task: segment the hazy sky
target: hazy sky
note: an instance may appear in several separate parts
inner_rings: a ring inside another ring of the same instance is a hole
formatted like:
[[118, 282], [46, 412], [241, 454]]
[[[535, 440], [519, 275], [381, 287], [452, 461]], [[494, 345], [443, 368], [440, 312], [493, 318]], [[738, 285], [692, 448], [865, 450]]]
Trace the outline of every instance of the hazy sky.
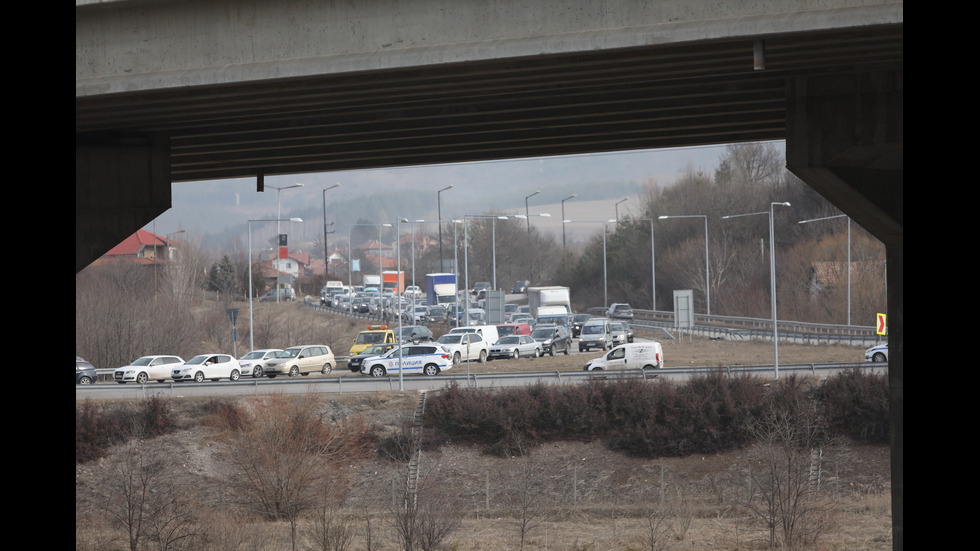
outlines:
[[[654, 181], [667, 186], [688, 170], [714, 171], [725, 151], [726, 145], [497, 161], [266, 177], [266, 192], [256, 193], [254, 179], [239, 179], [205, 182], [177, 183], [173, 185], [173, 207], [144, 228], [160, 235], [168, 235], [181, 229], [207, 240], [208, 236], [231, 230], [238, 232], [248, 219], [275, 218], [277, 194], [281, 200], [281, 217], [305, 216], [302, 227], [293, 229], [293, 233], [308, 238], [323, 230], [322, 205], [325, 194], [328, 204], [328, 219], [337, 219], [338, 233], [346, 233], [349, 224], [357, 220], [345, 220], [343, 215], [364, 216], [351, 211], [350, 204], [370, 204], [376, 195], [402, 190], [431, 196], [431, 213], [387, 213], [389, 221], [395, 217], [436, 219], [436, 191], [453, 183], [454, 188], [441, 194], [443, 218], [486, 212], [491, 209], [524, 213], [525, 195], [542, 190], [529, 201], [531, 213], [549, 212], [552, 218], [535, 217], [531, 222], [542, 231], [561, 232], [561, 200], [576, 192], [580, 196], [565, 203], [566, 218], [606, 219], [616, 217], [611, 204], [622, 199], [644, 182]], [[618, 207], [621, 216], [641, 207], [634, 191], [631, 198]], [[303, 187], [278, 192], [271, 187], [284, 187], [303, 182]], [[347, 210], [333, 214], [330, 207], [347, 204]], [[322, 192], [338, 182], [341, 187]]]

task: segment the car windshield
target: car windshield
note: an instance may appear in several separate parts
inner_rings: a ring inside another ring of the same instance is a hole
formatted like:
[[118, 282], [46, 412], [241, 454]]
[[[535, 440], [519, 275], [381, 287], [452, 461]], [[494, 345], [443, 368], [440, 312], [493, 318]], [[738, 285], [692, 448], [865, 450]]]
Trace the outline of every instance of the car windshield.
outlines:
[[519, 337], [513, 336], [506, 337], [499, 338], [496, 344], [500, 345], [511, 344], [518, 344], [520, 341]]
[[385, 344], [376, 344], [370, 346], [363, 351], [362, 354], [378, 355], [383, 353], [385, 350]]
[[277, 357], [282, 358], [294, 358], [298, 356], [302, 349], [300, 348], [291, 348], [286, 350], [285, 350], [277, 355]]
[[197, 365], [202, 364], [212, 356], [210, 355], [199, 355], [187, 361], [186, 363], [192, 365]]
[[618, 323], [612, 323], [614, 324], [610, 324], [610, 326], [611, 330], [618, 331], [623, 331], [624, 329], [623, 325]]
[[150, 362], [155, 358], [149, 357], [141, 357], [134, 361], [131, 365], [136, 366], [146, 366], [150, 364]]
[[553, 328], [549, 328], [545, 329], [536, 329], [532, 332], [531, 336], [536, 339], [541, 338], [549, 338], [553, 336], [555, 331]]
[[250, 360], [261, 359], [265, 353], [264, 351], [252, 351], [242, 357], [241, 360]]
[[371, 344], [382, 343], [384, 340], [385, 333], [379, 332], [374, 332], [372, 333], [360, 333], [357, 338], [356, 344]]
[[603, 332], [603, 327], [600, 325], [594, 324], [592, 325], [587, 325], [583, 326], [582, 330], [582, 334], [598, 334]]
[[446, 334], [439, 338], [437, 342], [441, 344], [457, 344], [460, 342], [462, 335], [461, 333], [456, 333], [454, 334]]

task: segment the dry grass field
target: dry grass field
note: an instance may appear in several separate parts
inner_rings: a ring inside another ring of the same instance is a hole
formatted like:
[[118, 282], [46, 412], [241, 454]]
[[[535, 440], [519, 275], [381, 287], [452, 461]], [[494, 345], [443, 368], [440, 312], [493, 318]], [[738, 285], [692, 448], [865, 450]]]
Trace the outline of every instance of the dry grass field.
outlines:
[[[749, 505], [752, 465], [746, 449], [716, 455], [653, 459], [632, 457], [610, 451], [600, 442], [562, 442], [529, 447], [525, 454], [509, 457], [486, 456], [478, 447], [448, 441], [435, 442], [421, 453], [421, 493], [462, 515], [461, 525], [444, 541], [442, 548], [460, 551], [538, 550], [571, 551], [761, 550], [770, 548], [766, 526]], [[225, 430], [201, 422], [202, 400], [173, 399], [168, 404], [185, 429], [145, 443], [164, 454], [202, 513], [195, 519], [209, 536], [196, 548], [206, 550], [290, 549], [289, 525], [246, 513], [231, 491], [236, 473], [228, 461]], [[891, 549], [890, 485], [890, 453], [888, 447], [845, 444], [824, 451], [818, 497], [824, 503], [817, 541], [808, 548], [831, 551]], [[350, 473], [348, 493], [332, 513], [338, 518], [349, 518], [355, 534], [349, 550], [404, 550], [396, 541], [391, 512], [398, 509], [404, 494], [407, 464], [375, 451], [368, 460], [321, 465], [324, 470]], [[124, 532], [106, 521], [101, 504], [117, 471], [112, 457], [76, 466], [76, 550], [128, 549]], [[418, 394], [380, 393], [315, 397], [332, 419], [360, 417], [378, 426], [382, 434], [397, 434], [412, 417]], [[696, 340], [664, 343], [666, 366], [771, 365], [772, 345], [765, 343]], [[475, 373], [518, 371], [579, 370], [591, 353], [533, 359], [499, 360], [470, 366]], [[863, 349], [838, 346], [780, 345], [780, 364], [862, 361]], [[268, 397], [253, 396], [234, 399], [243, 412], [252, 411]], [[302, 530], [299, 549], [326, 549], [313, 546]], [[340, 365], [331, 376], [357, 377]], [[299, 526], [311, 526], [312, 518], [304, 518]], [[342, 343], [330, 343], [343, 355]]]

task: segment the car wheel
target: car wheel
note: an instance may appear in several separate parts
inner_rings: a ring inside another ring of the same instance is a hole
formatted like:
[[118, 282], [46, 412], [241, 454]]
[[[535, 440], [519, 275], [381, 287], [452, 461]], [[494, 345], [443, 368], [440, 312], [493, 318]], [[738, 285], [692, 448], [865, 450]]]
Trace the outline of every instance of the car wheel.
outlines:
[[437, 365], [433, 364], [429, 364], [425, 366], [424, 371], [425, 375], [430, 376], [434, 376], [439, 373], [439, 369]]
[[269, 374], [267, 377], [271, 379], [272, 379], [276, 378], [276, 374]]
[[205, 378], [203, 372], [197, 372], [194, 377], [194, 381], [198, 383], [200, 383], [204, 382]]
[[461, 356], [459, 352], [456, 352], [453, 357], [453, 363], [455, 364], [459, 364], [461, 360]]
[[520, 354], [518, 349], [515, 349], [513, 352], [512, 358], [516, 360], [520, 358]]
[[240, 377], [240, 372], [237, 370], [232, 370], [232, 371], [229, 377], [231, 381], [238, 381]]
[[555, 346], [553, 345], [552, 344], [549, 348], [549, 355], [553, 357], [555, 354]]
[[92, 379], [87, 376], [83, 376], [77, 380], [78, 384], [83, 385], [88, 385], [92, 384]]
[[260, 366], [255, 366], [252, 372], [252, 377], [254, 378], [258, 378], [262, 376], [263, 372], [263, 368]]
[[379, 365], [371, 367], [370, 372], [371, 376], [377, 378], [385, 376], [385, 368]]
[[290, 368], [289, 375], [290, 377], [294, 377], [298, 375], [299, 375], [299, 370], [298, 366], [295, 365]]
[[146, 373], [142, 372], [137, 375], [136, 380], [137, 384], [146, 384], [148, 381], [148, 376]]
[[872, 360], [876, 363], [881, 363], [886, 361], [885, 355], [883, 353], [879, 352], [874, 354]]
[[540, 357], [542, 356], [542, 352], [540, 348], [536, 348], [534, 353], [534, 357]]
[[642, 369], [645, 370], [652, 369], [656, 369], [657, 367], [658, 366], [648, 365], [644, 365]]
[[487, 359], [487, 351], [485, 350], [481, 350], [480, 352], [479, 359], [479, 363], [485, 363]]
[[564, 349], [564, 355], [569, 355], [569, 351], [570, 347], [566, 342], [566, 345]]
[[323, 368], [321, 370], [321, 374], [326, 375], [330, 374], [332, 370], [332, 366], [329, 362], [324, 364]]
[[117, 381], [118, 384], [126, 384], [126, 381]]
[[160, 383], [164, 383], [165, 380], [163, 379], [157, 379], [157, 382]]

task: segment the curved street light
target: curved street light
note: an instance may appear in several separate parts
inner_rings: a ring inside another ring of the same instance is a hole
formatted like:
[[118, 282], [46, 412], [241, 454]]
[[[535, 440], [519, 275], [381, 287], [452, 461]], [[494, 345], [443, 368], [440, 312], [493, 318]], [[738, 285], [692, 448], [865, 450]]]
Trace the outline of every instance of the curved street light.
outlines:
[[778, 379], [779, 373], [778, 350], [778, 337], [777, 316], [776, 295], [775, 272], [774, 247], [774, 232], [773, 215], [775, 206], [791, 206], [789, 202], [772, 202], [769, 211], [723, 216], [722, 219], [728, 219], [748, 216], [761, 215], [769, 215], [770, 275], [771, 299], [771, 311], [773, 331], [774, 361], [774, 366], [775, 378]]
[[328, 239], [326, 207], [326, 192], [341, 186], [340, 182], [322, 190], [323, 206], [323, 225], [324, 223], [323, 234], [325, 273], [326, 279], [329, 279], [329, 262]]
[[[252, 257], [251, 253], [252, 249], [251, 240], [251, 224], [254, 222], [277, 222], [277, 228], [280, 221], [298, 222], [302, 222], [302, 218], [297, 218], [281, 219], [277, 218], [275, 219], [260, 219], [248, 220], [247, 227], [248, 259], [248, 280], [247, 285], [249, 305], [249, 327], [250, 351], [254, 349], [253, 312], [252, 271]], [[276, 293], [278, 298], [279, 291], [277, 287]], [[277, 269], [277, 278], [278, 276], [278, 267]]]
[[707, 315], [710, 316], [710, 278], [708, 248], [708, 222], [707, 215], [666, 215], [658, 217], [661, 220], [669, 219], [692, 218], [704, 218], [705, 238], [705, 281], [706, 307]]
[[[281, 201], [280, 199], [281, 191], [284, 190], [303, 187], [304, 183], [297, 183], [287, 186], [280, 186], [280, 187], [269, 185], [265, 186], [277, 190], [277, 217], [276, 215], [277, 226], [276, 231], [278, 240], [279, 235], [281, 235], [279, 220], [281, 220]], [[279, 290], [281, 286], [281, 260], [278, 256], [278, 251], [277, 249], [276, 269], [277, 273], [276, 286], [276, 303], [280, 302]]]

